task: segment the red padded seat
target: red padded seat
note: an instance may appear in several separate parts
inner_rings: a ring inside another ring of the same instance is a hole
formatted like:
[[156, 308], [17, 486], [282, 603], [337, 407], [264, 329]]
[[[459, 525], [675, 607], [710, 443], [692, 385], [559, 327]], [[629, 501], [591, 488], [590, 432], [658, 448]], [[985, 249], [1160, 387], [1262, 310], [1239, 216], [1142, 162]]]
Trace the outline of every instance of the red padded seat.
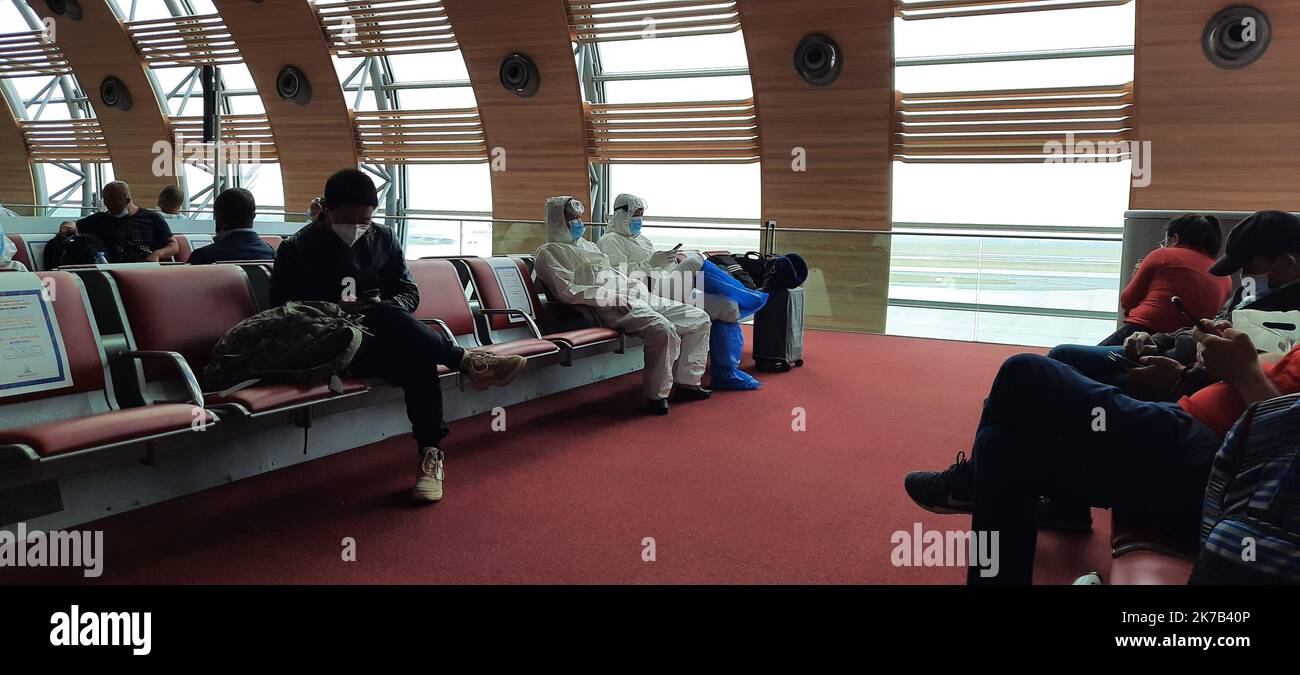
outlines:
[[343, 390], [337, 393], [333, 391], [324, 383], [312, 386], [284, 384], [261, 385], [243, 389], [224, 397], [213, 395], [205, 396], [205, 402], [210, 405], [236, 404], [254, 414], [282, 408], [320, 401], [334, 396], [355, 394], [366, 391], [368, 387], [364, 381], [354, 378], [342, 378]]
[[273, 250], [277, 250], [282, 241], [282, 237], [275, 235], [260, 235], [260, 238], [268, 244]]
[[[411, 261], [410, 270], [420, 290], [420, 303], [414, 314], [416, 318], [425, 321], [437, 319], [445, 323], [457, 338], [469, 336], [475, 346], [480, 344], [475, 330], [473, 313], [466, 299], [460, 277], [451, 261], [440, 259]], [[490, 345], [481, 349], [500, 355], [517, 355], [529, 358], [557, 353], [559, 349], [553, 342], [537, 339], [524, 339]]]
[[1110, 579], [1105, 582], [1110, 585], [1186, 585], [1190, 577], [1193, 566], [1192, 561], [1148, 551], [1134, 551], [1114, 559], [1111, 566]]
[[12, 259], [22, 264], [29, 271], [35, 271], [36, 267], [32, 263], [30, 258], [28, 249], [24, 240], [20, 235], [14, 234], [6, 234], [6, 237], [13, 242], [17, 249], [14, 254]]
[[42, 457], [52, 457], [85, 449], [101, 447], [134, 440], [190, 430], [198, 418], [205, 424], [216, 420], [209, 412], [189, 404], [159, 404], [126, 409], [72, 419], [48, 422], [14, 429], [0, 431], [0, 445], [11, 444], [27, 445]]
[[583, 347], [607, 341], [619, 339], [620, 333], [613, 328], [595, 327], [545, 335], [543, 339], [564, 343], [572, 347]]

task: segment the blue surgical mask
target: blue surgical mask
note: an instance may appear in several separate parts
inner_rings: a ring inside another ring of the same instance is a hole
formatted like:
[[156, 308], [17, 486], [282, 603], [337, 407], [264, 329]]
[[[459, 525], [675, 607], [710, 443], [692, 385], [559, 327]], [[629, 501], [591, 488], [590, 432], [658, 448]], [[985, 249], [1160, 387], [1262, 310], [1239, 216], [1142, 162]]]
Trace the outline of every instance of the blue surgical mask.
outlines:
[[576, 241], [582, 237], [585, 231], [585, 225], [581, 219], [575, 219], [570, 221], [569, 222], [570, 234], [573, 241]]
[[635, 217], [630, 220], [630, 231], [633, 236], [639, 236], [643, 225], [643, 219], [640, 217]]

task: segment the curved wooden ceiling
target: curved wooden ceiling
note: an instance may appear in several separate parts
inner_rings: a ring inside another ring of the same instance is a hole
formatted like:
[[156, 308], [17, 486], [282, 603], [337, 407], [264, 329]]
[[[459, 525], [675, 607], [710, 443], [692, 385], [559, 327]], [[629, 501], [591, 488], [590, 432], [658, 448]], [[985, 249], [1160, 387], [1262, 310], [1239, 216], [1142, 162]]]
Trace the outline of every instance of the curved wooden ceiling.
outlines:
[[[106, 0], [79, 0], [85, 16], [76, 21], [53, 14], [46, 3], [40, 0], [28, 0], [28, 4], [41, 18], [53, 18], [55, 22], [55, 41], [90, 100], [111, 157], [115, 177], [130, 184], [137, 201], [148, 205], [164, 186], [180, 184], [176, 176], [155, 175], [155, 143], [170, 140], [169, 128], [145, 64], [137, 51], [125, 25], [120, 22]], [[132, 108], [126, 111], [104, 105], [98, 95], [101, 82], [109, 76], [118, 77], [126, 86], [132, 98]]]
[[[31, 162], [22, 128], [17, 114], [4, 92], [0, 90], [0, 157], [5, 157], [6, 161], [0, 162], [0, 204], [35, 204], [37, 197], [33, 175], [34, 166]], [[26, 213], [28, 209], [13, 209]]]
[[[321, 194], [326, 179], [337, 170], [357, 165], [359, 161], [351, 117], [330, 54], [330, 49], [313, 6], [306, 2], [250, 2], [246, 0], [213, 0], [215, 5], [239, 48], [256, 85], [274, 136], [282, 173], [286, 211], [304, 212], [312, 198]], [[305, 73], [312, 86], [312, 99], [305, 106], [280, 98], [276, 88], [276, 77], [285, 66], [294, 66]]]

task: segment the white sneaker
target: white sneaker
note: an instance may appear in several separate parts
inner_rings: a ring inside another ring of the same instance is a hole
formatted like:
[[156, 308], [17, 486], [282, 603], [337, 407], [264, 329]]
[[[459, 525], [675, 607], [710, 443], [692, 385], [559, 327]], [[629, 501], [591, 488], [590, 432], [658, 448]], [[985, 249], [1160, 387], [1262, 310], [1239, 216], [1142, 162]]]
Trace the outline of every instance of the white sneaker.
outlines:
[[435, 502], [439, 501], [443, 495], [444, 465], [444, 452], [438, 448], [427, 448], [422, 450], [420, 468], [415, 485], [412, 492], [412, 498], [420, 501]]

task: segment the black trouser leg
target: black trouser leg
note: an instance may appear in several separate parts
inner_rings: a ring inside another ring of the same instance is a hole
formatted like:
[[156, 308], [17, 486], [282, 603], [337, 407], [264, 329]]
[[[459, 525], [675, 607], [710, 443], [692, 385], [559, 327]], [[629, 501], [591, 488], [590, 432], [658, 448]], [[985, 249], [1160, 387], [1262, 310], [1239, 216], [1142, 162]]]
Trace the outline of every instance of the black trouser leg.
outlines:
[[465, 351], [441, 333], [418, 321], [407, 312], [390, 305], [380, 305], [367, 311], [364, 324], [371, 335], [367, 336], [362, 352], [352, 364], [350, 371], [357, 376], [379, 376], [404, 389], [407, 412], [418, 448], [437, 447], [449, 432], [443, 416], [441, 387], [437, 366], [442, 365], [454, 370], [458, 369]]

